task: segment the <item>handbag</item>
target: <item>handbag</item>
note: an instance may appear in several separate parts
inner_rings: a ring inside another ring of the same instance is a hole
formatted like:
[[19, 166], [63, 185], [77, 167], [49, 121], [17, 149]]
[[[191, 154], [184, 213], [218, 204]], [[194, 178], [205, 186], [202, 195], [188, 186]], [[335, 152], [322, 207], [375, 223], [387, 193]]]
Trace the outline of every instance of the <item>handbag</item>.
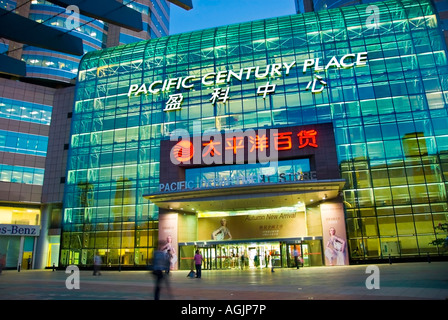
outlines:
[[187, 277], [194, 278], [195, 274], [196, 273], [192, 270], [188, 273]]

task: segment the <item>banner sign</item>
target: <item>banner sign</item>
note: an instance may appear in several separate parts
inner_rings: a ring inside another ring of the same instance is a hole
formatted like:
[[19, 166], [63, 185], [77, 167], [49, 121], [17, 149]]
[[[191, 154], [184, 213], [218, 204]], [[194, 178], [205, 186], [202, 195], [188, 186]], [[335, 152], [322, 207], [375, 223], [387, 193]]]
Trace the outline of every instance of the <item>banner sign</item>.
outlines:
[[323, 244], [325, 255], [325, 265], [349, 265], [347, 249], [347, 242], [343, 203], [322, 203], [320, 205], [322, 224], [323, 240]]
[[299, 212], [271, 213], [267, 214], [248, 215], [234, 216], [198, 218], [198, 237], [199, 241], [217, 240], [261, 239], [282, 238], [293, 238], [307, 235], [306, 230], [305, 213], [301, 211]]
[[6, 224], [0, 224], [0, 235], [17, 236], [39, 236], [40, 232], [40, 226], [36, 225], [26, 225]]

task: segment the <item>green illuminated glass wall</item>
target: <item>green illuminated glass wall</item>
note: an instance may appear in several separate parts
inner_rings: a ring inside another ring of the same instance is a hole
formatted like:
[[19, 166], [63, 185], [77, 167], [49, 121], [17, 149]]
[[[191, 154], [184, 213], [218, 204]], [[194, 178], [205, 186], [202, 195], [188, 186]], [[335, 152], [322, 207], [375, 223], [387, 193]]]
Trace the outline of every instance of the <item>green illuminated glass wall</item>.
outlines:
[[[343, 193], [350, 251], [358, 249], [351, 259], [385, 258], [391, 253], [403, 257], [441, 254], [441, 248], [430, 243], [438, 237], [435, 226], [447, 222], [448, 211], [446, 194], [448, 169], [448, 117], [447, 113], [448, 83], [447, 52], [435, 12], [430, 0], [415, 1], [389, 1], [375, 3], [380, 9], [380, 28], [368, 28], [366, 5], [289, 16], [234, 25], [177, 35], [89, 53], [83, 58], [79, 71], [73, 117], [64, 203], [64, 213], [61, 246], [61, 264], [79, 263], [89, 265], [96, 250], [105, 258], [107, 264], [128, 266], [145, 265], [152, 256], [157, 236], [158, 209], [142, 197], [159, 189], [159, 141], [168, 138], [173, 129], [186, 129], [193, 134], [193, 126], [200, 126], [202, 131], [286, 126], [333, 122], [341, 175], [348, 181]], [[181, 110], [168, 112], [163, 111], [170, 92], [128, 97], [130, 85], [194, 75], [199, 78], [210, 72], [217, 72], [292, 61], [298, 61], [288, 76], [269, 77], [269, 82], [276, 85], [276, 90], [265, 99], [256, 93], [258, 85], [266, 84], [267, 79], [231, 82], [230, 97], [226, 103], [210, 104], [210, 97], [213, 87], [198, 87], [194, 89], [181, 89], [184, 99]], [[306, 59], [320, 58], [327, 61], [332, 57], [359, 52], [368, 52], [367, 66], [350, 68], [332, 68], [321, 74], [328, 83], [322, 93], [314, 94], [305, 89], [314, 76], [311, 69], [304, 74], [301, 67]]]

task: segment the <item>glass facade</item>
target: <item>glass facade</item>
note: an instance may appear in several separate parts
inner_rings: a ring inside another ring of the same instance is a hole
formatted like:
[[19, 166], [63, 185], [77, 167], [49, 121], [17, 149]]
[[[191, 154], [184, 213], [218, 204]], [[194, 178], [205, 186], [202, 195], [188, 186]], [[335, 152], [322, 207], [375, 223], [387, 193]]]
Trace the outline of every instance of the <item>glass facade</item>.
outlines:
[[[156, 193], [159, 187], [160, 141], [168, 139], [174, 129], [184, 129], [192, 134], [196, 131], [271, 128], [332, 122], [341, 176], [348, 182], [343, 192], [348, 244], [352, 259], [385, 259], [391, 252], [399, 257], [437, 255], [442, 249], [430, 243], [438, 237], [435, 226], [447, 222], [448, 128], [447, 112], [448, 84], [447, 50], [434, 8], [429, 0], [376, 2], [381, 12], [381, 22], [378, 29], [368, 27], [366, 5], [355, 6], [238, 24], [166, 37], [110, 49], [88, 53], [80, 64], [73, 115], [64, 202], [61, 247], [61, 265], [76, 263], [90, 265], [96, 251], [105, 256], [107, 265], [132, 266], [145, 265], [152, 255], [157, 240], [159, 208], [143, 198], [143, 194]], [[342, 67], [345, 56], [367, 53], [365, 62], [353, 67]], [[173, 93], [182, 93], [182, 107], [170, 112], [164, 111]], [[228, 98], [218, 103], [210, 103], [215, 89], [221, 89], [228, 93]], [[317, 94], [307, 89], [317, 79], [325, 83]], [[274, 86], [276, 91], [264, 96], [257, 93], [259, 88]], [[338, 67], [317, 68], [318, 59]], [[169, 79], [177, 79], [167, 91], [164, 82]], [[304, 69], [304, 62], [314, 61], [314, 67]], [[267, 72], [267, 66], [277, 66], [277, 72]], [[191, 87], [180, 80], [190, 76]], [[240, 69], [248, 76], [239, 81]], [[130, 88], [138, 88], [139, 94], [130, 94]], [[235, 75], [224, 82], [220, 76], [229, 75]]]

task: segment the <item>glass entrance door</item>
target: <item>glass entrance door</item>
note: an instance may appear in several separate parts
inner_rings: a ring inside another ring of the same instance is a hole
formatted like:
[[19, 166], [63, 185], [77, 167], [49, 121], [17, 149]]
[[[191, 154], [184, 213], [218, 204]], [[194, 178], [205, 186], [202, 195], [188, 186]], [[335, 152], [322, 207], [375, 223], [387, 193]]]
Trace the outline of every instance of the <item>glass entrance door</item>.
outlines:
[[216, 255], [216, 269], [236, 269], [269, 268], [273, 265], [279, 268], [281, 259], [279, 242], [274, 242], [272, 243], [255, 243], [247, 244], [241, 243], [223, 244], [217, 245], [215, 249]]
[[282, 256], [281, 254], [282, 263], [282, 267], [286, 267], [293, 268], [297, 267], [296, 260], [294, 256], [294, 251], [297, 250], [298, 256], [302, 259], [297, 259], [299, 263], [299, 267], [319, 266], [323, 265], [322, 256], [322, 244], [321, 240], [307, 240], [297, 243], [282, 243], [281, 248]]
[[217, 269], [217, 263], [216, 246], [209, 246], [205, 247], [198, 247], [202, 255], [204, 260], [203, 269], [206, 270], [210, 270]]
[[293, 251], [297, 250], [298, 256], [302, 261], [298, 258], [299, 263], [299, 267], [318, 266], [323, 265], [321, 250], [322, 252], [321, 240], [309, 240], [295, 242], [264, 242], [242, 243], [231, 242], [227, 243], [208, 245], [180, 245], [180, 262], [179, 269], [190, 269], [195, 250], [199, 248], [204, 260], [203, 269], [208, 270], [239, 269], [247, 269], [278, 268], [294, 268], [297, 266]]
[[308, 244], [303, 243], [302, 246], [302, 252], [303, 266], [310, 266], [309, 251]]
[[297, 267], [297, 263], [301, 268], [302, 266], [303, 252], [301, 243], [296, 243], [298, 244], [285, 244], [281, 247], [285, 248], [285, 249], [282, 256], [283, 264], [281, 264], [285, 267]]

